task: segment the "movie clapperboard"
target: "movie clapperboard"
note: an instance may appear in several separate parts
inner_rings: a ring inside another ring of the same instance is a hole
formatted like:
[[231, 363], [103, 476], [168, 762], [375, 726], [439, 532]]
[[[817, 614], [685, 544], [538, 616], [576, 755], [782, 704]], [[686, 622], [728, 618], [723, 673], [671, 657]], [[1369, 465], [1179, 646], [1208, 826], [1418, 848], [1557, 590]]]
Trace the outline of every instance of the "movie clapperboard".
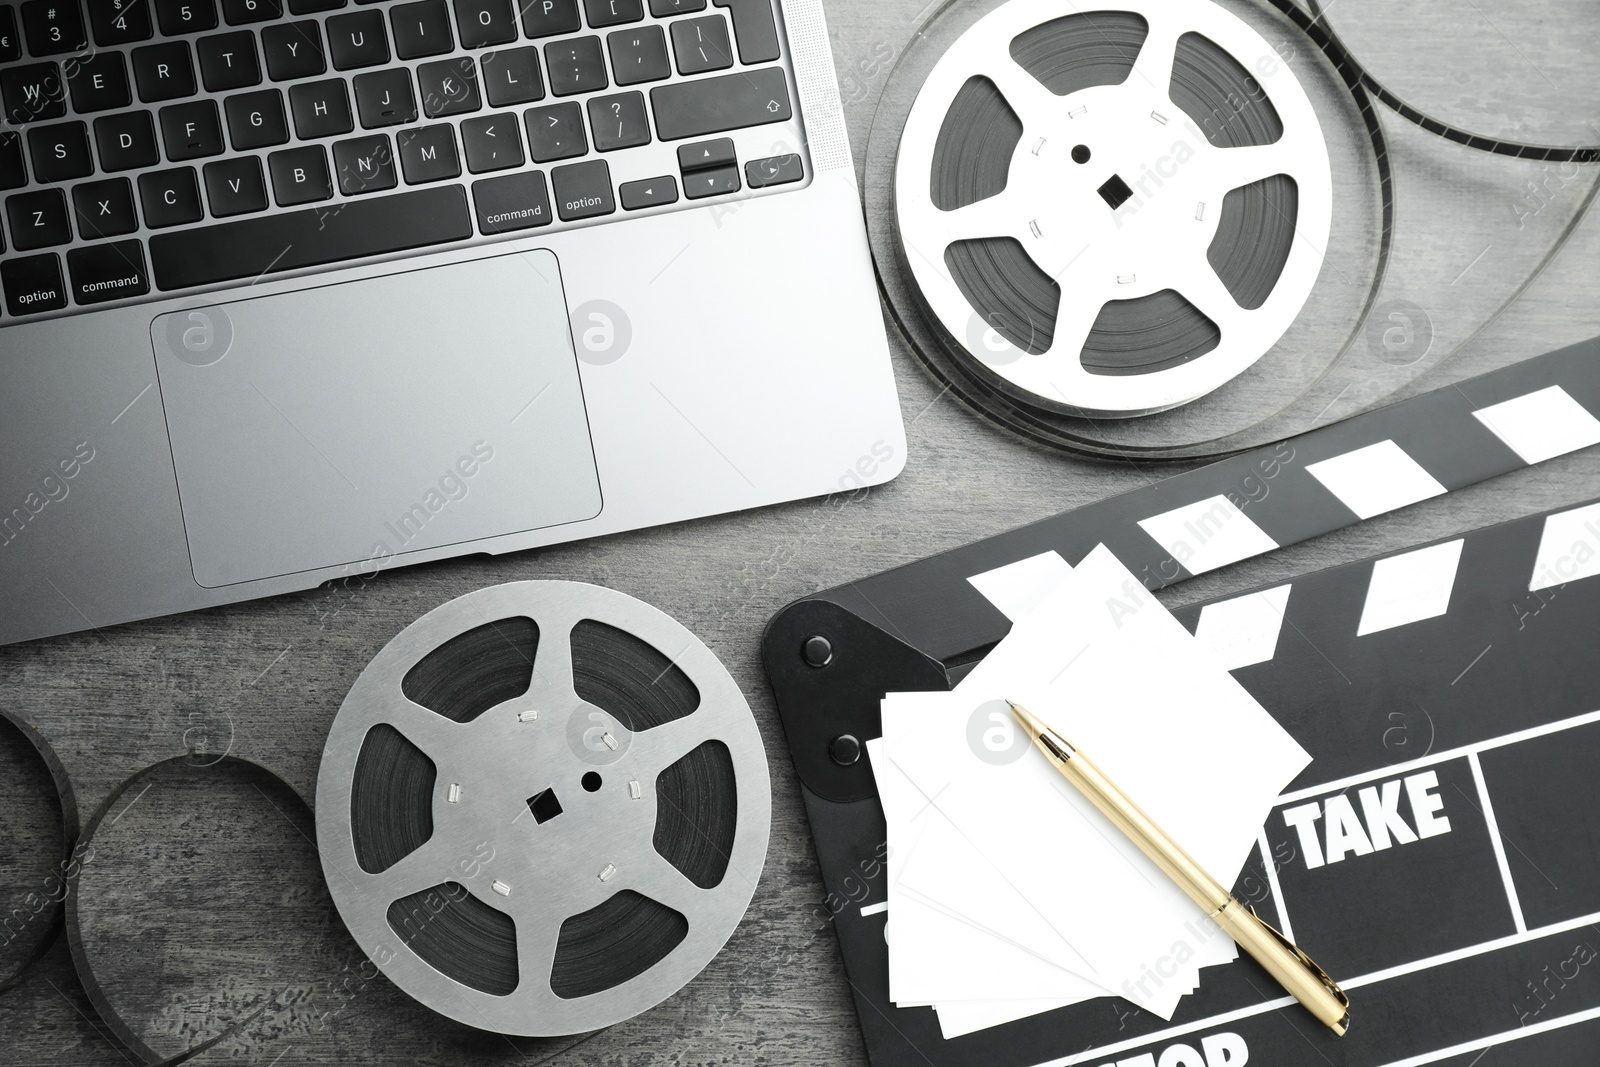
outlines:
[[849, 743], [879, 736], [879, 700], [886, 691], [948, 689], [1008, 631], [1008, 618], [977, 589], [990, 576], [1055, 551], [1070, 565], [1102, 542], [1152, 588], [1600, 441], [1600, 343], [1586, 342], [791, 604], [770, 623], [763, 650], [799, 777], [858, 1014], [874, 1067], [1235, 1067], [1240, 1064], [1396, 1067], [1402, 1064], [1592, 1066], [1600, 1054], [1600, 502], [1538, 515], [1175, 612], [1314, 758], [1280, 799], [1233, 891], [1310, 952], [1350, 993], [1353, 1026], [1342, 1040], [1321, 1027], [1249, 958], [1209, 970], [1170, 1022], [1106, 997], [945, 1041], [930, 1008], [896, 1009], [888, 1000], [883, 818], [868, 760]]

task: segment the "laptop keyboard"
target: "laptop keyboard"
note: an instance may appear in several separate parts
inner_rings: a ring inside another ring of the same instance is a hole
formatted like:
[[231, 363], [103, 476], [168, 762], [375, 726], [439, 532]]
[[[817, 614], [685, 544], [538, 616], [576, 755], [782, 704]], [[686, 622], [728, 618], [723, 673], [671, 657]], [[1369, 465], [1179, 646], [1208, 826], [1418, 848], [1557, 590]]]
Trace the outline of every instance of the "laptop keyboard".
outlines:
[[0, 194], [4, 199], [0, 275], [5, 321], [363, 259], [660, 211], [799, 183], [806, 177], [798, 136], [774, 129], [758, 143], [777, 153], [741, 160], [731, 133], [795, 119], [773, 0], [418, 0], [402, 3], [337, 0], [26, 0], [0, 7]]

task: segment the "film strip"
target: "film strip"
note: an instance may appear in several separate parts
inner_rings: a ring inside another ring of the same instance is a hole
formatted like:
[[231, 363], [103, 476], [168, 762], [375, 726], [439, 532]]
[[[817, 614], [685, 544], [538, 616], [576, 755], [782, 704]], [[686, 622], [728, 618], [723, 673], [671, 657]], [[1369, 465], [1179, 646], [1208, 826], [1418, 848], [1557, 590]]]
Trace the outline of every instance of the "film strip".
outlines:
[[[317, 812], [274, 771], [284, 753], [250, 749], [238, 735], [141, 769], [119, 782], [78, 833], [65, 773], [56, 774], [68, 820], [66, 889], [26, 932], [42, 939], [17, 956], [14, 994], [52, 977], [38, 962], [62, 927], [86, 998], [83, 1016], [110, 1054], [163, 1064], [275, 1057], [289, 1049], [318, 1062], [444, 1060], [472, 1049], [543, 1058], [660, 1002], [695, 977], [718, 952], [744, 915], [764, 862], [770, 822], [770, 782], [760, 735], [742, 694], [711, 650], [666, 614], [621, 593], [574, 582], [527, 582], [481, 590], [440, 606], [396, 636], [370, 662], [331, 721], [317, 781]], [[25, 1001], [71, 1008], [51, 988]], [[315, 749], [291, 758], [315, 767]]]
[[1233, 889], [1295, 935], [1336, 947], [1326, 954], [1368, 1022], [1340, 1044], [1276, 1000], [1276, 987], [1248, 961], [1212, 971], [1170, 1024], [1105, 999], [945, 1041], [930, 1010], [893, 1008], [888, 998], [882, 809], [860, 743], [879, 734], [878, 702], [885, 691], [950, 688], [1009, 630], [1010, 591], [1025, 593], [1102, 542], [1153, 588], [1600, 441], [1600, 342], [1587, 342], [794, 603], [772, 620], [762, 649], [798, 774], [869, 1054], [877, 1067], [1030, 1067], [1041, 1064], [1301, 1062], [1310, 1044], [1340, 1067], [1429, 1064], [1515, 1040], [1559, 1066], [1589, 1064], [1600, 1027], [1600, 986], [1543, 990], [1545, 978], [1587, 966], [1583, 931], [1600, 916], [1600, 863], [1589, 837], [1600, 803], [1587, 769], [1600, 741], [1600, 671], [1592, 655], [1600, 581], [1600, 503], [1535, 517], [1176, 613], [1315, 757], [1262, 832], [1261, 853]]
[[[1217, 456], [1307, 431], [1347, 399], [1342, 414], [1380, 402], [1491, 322], [1545, 268], [1600, 188], [1593, 183], [1565, 225], [1495, 237], [1496, 248], [1518, 247], [1519, 283], [1497, 299], [1455, 307], [1444, 293], [1429, 296], [1439, 312], [1470, 326], [1454, 347], [1434, 356], [1432, 338], [1410, 355], [1393, 355], [1378, 341], [1396, 306], [1418, 315], [1413, 292], [1388, 280], [1397, 213], [1396, 158], [1379, 112], [1385, 109], [1448, 144], [1541, 164], [1593, 165], [1600, 149], [1530, 144], [1480, 136], [1428, 115], [1389, 90], [1350, 54], [1317, 7], [1271, 0], [1272, 15], [1248, 3], [1116, 5], [1070, 13], [1028, 0], [968, 0], [938, 8], [897, 60], [874, 120], [865, 173], [870, 238], [887, 302], [926, 369], [979, 414], [1030, 440], [1074, 452], [1132, 458]], [[1276, 173], [1217, 193], [1212, 165], [1246, 148]], [[1314, 174], [1323, 153], [1294, 151], [1294, 136], [1329, 140], [1334, 168], [1331, 237], [1321, 223], [1330, 207]], [[1123, 95], [1129, 112], [1091, 136], [1095, 115], [1113, 116]], [[1185, 284], [1160, 288], [1155, 279], [1179, 275]], [[1408, 220], [1428, 228], [1414, 204]]]

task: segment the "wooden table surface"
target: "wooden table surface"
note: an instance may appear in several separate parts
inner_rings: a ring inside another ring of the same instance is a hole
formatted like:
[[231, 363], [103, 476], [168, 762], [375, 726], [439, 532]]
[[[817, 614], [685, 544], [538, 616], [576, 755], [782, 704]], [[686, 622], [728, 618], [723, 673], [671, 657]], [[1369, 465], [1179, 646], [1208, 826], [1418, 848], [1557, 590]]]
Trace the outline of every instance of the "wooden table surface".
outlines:
[[[278, 779], [225, 765], [201, 772], [177, 762], [136, 782], [98, 834], [78, 899], [86, 952], [97, 960], [94, 1000], [80, 984], [63, 938], [0, 1001], [0, 1065], [96, 1065], [140, 1062], [110, 1036], [117, 1028], [164, 1056], [224, 1034], [192, 1062], [275, 1065], [348, 1063], [853, 1064], [866, 1062], [835, 940], [815, 914], [821, 891], [808, 829], [757, 647], [765, 621], [794, 598], [1149, 482], [1183, 468], [1080, 460], [1026, 446], [973, 416], [926, 375], [890, 325], [895, 367], [911, 450], [903, 476], [846, 504], [809, 501], [501, 558], [470, 558], [396, 571], [353, 591], [329, 589], [0, 649], [0, 708], [37, 728], [56, 750], [86, 815], [139, 770], [205, 745], [250, 754]], [[440, 1020], [376, 977], [330, 907], [312, 843], [308, 798], [329, 721], [361, 668], [401, 627], [442, 602], [483, 586], [522, 578], [601, 583], [644, 599], [683, 621], [721, 657], [749, 698], [765, 740], [774, 789], [772, 835], [765, 871], [747, 916], [721, 955], [687, 987], [645, 1015], [581, 1039], [508, 1040]], [[1600, 333], [1600, 219], [1580, 219], [1562, 248], [1539, 267], [1550, 242], [1580, 210], [1597, 171], [1491, 159], [1396, 129], [1401, 205], [1392, 291], [1423, 310], [1435, 336], [1427, 376], [1407, 390], [1436, 387]], [[1593, 121], [1600, 95], [1600, 16], [1557, 0], [1509, 0], [1496, 4], [1335, 0], [1329, 15], [1371, 69], [1419, 106], [1480, 132], [1557, 143], [1600, 143]], [[1172, 604], [1213, 596], [1600, 495], [1600, 449], [1592, 448], [1184, 583], [1163, 595]], [[8, 972], [38, 930], [29, 924], [29, 893], [46, 892], [59, 836], [53, 789], [18, 737], [0, 729], [0, 976]], [[830, 1], [831, 33], [857, 164], [887, 75], [925, 12], [921, 0]], [[96, 1012], [95, 1000], [115, 1010], [115, 1025]]]

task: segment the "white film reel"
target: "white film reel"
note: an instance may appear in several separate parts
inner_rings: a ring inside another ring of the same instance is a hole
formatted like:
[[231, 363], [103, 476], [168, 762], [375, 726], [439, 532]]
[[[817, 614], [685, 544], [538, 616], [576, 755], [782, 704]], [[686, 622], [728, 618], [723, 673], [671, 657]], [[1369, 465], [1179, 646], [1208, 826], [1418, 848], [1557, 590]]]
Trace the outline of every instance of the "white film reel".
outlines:
[[[1116, 84], [1093, 84], [1058, 97], [1012, 57], [1017, 39], [1035, 27], [1088, 12], [1060, 0], [1011, 0], [979, 20], [941, 57], [920, 90], [900, 140], [895, 176], [896, 215], [906, 265], [944, 331], [1009, 385], [1076, 415], [1124, 417], [1172, 408], [1211, 392], [1259, 360], [1287, 330], [1310, 294], [1320, 269], [1331, 223], [1332, 187], [1327, 149], [1310, 101], [1293, 74], [1263, 38], [1238, 18], [1206, 0], [1126, 0], [1104, 11], [1143, 20], [1148, 29], [1125, 78]], [[987, 328], [952, 271], [946, 252], [958, 243], [991, 238], [1014, 239], [1060, 293], [1048, 346], [1028, 346]], [[1001, 192], [943, 211], [932, 193], [936, 151], [947, 115], [969, 81], [986, 77], [1022, 126]], [[1282, 175], [1293, 180], [1297, 201], [1285, 259], [1259, 305], [1243, 307], [1207, 260], [1228, 193]], [[1143, 372], [1095, 372], [1080, 357], [1104, 308], [1173, 290], [1215, 328], [1218, 338], [1204, 354]], [[1270, 143], [1219, 148], [1171, 96], [1175, 54], [1192, 33], [1219, 47], [1253, 80], [1281, 121], [1282, 133]]]

